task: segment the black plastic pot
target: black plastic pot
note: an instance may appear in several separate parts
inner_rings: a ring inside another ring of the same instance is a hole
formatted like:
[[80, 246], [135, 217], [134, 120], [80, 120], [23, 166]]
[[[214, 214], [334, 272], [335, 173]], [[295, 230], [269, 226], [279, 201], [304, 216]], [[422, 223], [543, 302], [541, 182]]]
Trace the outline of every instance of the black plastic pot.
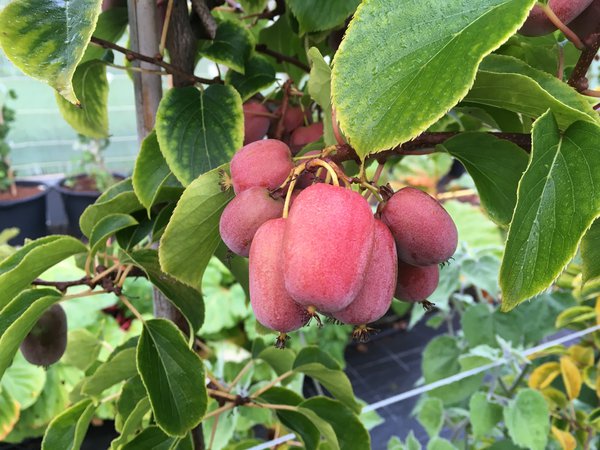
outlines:
[[40, 186], [40, 192], [29, 197], [12, 200], [0, 200], [0, 230], [7, 228], [15, 227], [20, 230], [20, 234], [8, 242], [12, 245], [19, 245], [23, 244], [25, 238], [35, 239], [47, 235], [46, 212], [46, 199], [48, 192], [48, 188], [45, 184], [35, 181], [17, 181], [17, 186], [30, 187]]
[[55, 188], [61, 195], [68, 221], [68, 233], [77, 237], [81, 237], [82, 233], [79, 227], [79, 219], [85, 209], [96, 201], [96, 199], [100, 196], [100, 192], [96, 191], [75, 191], [64, 186], [67, 179], [62, 179]]

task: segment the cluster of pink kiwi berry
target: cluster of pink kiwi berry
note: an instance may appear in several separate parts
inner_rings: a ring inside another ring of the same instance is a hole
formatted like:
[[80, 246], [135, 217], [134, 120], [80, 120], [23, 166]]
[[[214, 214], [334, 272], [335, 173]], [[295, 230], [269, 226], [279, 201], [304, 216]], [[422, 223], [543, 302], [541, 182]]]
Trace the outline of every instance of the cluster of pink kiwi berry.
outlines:
[[[394, 296], [401, 300], [429, 304], [426, 299], [436, 289], [439, 278], [439, 266], [452, 257], [457, 245], [457, 230], [450, 216], [434, 198], [417, 189], [406, 187], [393, 194], [389, 186], [378, 187], [363, 177], [348, 177], [330, 157], [335, 147], [293, 159], [290, 149], [284, 142], [272, 138], [249, 143], [238, 151], [231, 160], [229, 177], [224, 176], [225, 185], [233, 187], [236, 196], [225, 208], [220, 220], [220, 235], [232, 252], [249, 258], [250, 300], [256, 318], [262, 325], [279, 332], [277, 345], [283, 348], [288, 333], [306, 325], [313, 317], [320, 323], [317, 312], [341, 323], [356, 325], [354, 336], [363, 341], [370, 330], [366, 325], [380, 319], [388, 310]], [[354, 182], [381, 200], [375, 214], [365, 196], [351, 189]]]

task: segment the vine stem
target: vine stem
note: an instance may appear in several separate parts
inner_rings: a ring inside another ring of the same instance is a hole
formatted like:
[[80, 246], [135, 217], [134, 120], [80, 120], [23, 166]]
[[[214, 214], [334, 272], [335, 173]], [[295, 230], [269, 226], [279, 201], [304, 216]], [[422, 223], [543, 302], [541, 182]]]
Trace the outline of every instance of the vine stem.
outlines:
[[279, 62], [287, 62], [299, 68], [308, 73], [310, 73], [310, 67], [298, 59], [278, 52], [268, 48], [265, 44], [256, 44], [255, 48], [257, 52], [270, 56], [274, 58]]
[[123, 47], [109, 41], [93, 36], [91, 38], [91, 43], [95, 44], [103, 48], [113, 50], [123, 54], [129, 60], [139, 60], [162, 67], [170, 74], [180, 76], [188, 80], [193, 83], [212, 84], [222, 84], [223, 82], [219, 78], [209, 79], [195, 76], [180, 68], [166, 62], [162, 60], [162, 56], [148, 56]]
[[253, 394], [252, 394], [251, 398], [254, 399], [258, 397], [276, 385], [276, 384], [293, 375], [295, 373], [292, 371], [287, 371], [264, 386]]

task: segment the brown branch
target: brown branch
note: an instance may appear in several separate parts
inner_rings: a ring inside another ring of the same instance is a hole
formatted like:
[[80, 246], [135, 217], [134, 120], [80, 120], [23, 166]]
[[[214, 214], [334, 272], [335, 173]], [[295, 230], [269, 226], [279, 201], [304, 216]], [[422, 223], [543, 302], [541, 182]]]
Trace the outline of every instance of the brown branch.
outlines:
[[268, 48], [265, 44], [257, 44], [255, 48], [257, 52], [270, 56], [274, 58], [279, 62], [287, 62], [296, 66], [308, 73], [310, 72], [310, 67], [298, 59], [293, 57], [288, 56]]
[[[375, 160], [382, 161], [394, 156], [415, 155], [421, 155], [435, 153], [435, 146], [441, 144], [447, 140], [457, 135], [460, 132], [428, 132], [422, 134], [413, 140], [394, 148], [377, 153], [367, 157], [367, 160]], [[513, 133], [489, 132], [495, 137], [513, 142], [527, 152], [531, 152], [531, 135], [522, 133]], [[335, 154], [331, 156], [332, 160], [337, 163], [352, 160], [359, 162], [360, 160], [354, 149], [348, 145], [337, 146], [337, 150]]]
[[600, 33], [594, 33], [585, 40], [586, 45], [580, 56], [572, 73], [567, 83], [579, 92], [582, 92], [588, 89], [588, 81], [586, 77], [588, 70], [600, 48]]
[[[105, 272], [105, 275], [97, 279], [90, 276], [86, 276], [76, 280], [66, 281], [49, 281], [40, 279], [36, 279], [30, 284], [37, 286], [46, 286], [55, 288], [65, 294], [68, 288], [76, 286], [88, 286], [91, 290], [98, 286], [102, 286], [107, 292], [115, 292], [120, 289], [116, 284], [115, 273], [106, 271], [104, 266], [98, 266], [96, 270], [98, 274]], [[135, 267], [126, 275], [129, 277], [146, 277], [146, 274], [140, 268]]]
[[153, 57], [141, 54], [100, 38], [93, 36], [92, 35], [91, 42], [102, 47], [102, 48], [114, 50], [125, 55], [128, 60], [138, 60], [153, 64], [163, 68], [170, 74], [177, 75], [194, 83], [211, 84], [223, 84], [223, 82], [220, 78], [209, 79], [198, 77], [178, 67], [163, 61], [159, 55]]

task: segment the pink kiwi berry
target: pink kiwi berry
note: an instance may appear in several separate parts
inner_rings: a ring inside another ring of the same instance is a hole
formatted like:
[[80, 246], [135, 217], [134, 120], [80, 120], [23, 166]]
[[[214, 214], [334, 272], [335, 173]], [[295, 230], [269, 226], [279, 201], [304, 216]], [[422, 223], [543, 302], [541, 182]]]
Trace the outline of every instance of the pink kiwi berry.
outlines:
[[331, 314], [334, 318], [346, 324], [363, 325], [376, 321], [384, 315], [390, 307], [394, 294], [397, 277], [397, 271], [398, 261], [394, 239], [386, 225], [375, 219], [374, 232], [374, 240], [371, 258], [367, 267], [362, 287], [357, 296], [347, 307], [340, 311]]
[[221, 237], [229, 249], [238, 255], [246, 257], [249, 255], [250, 247], [255, 234], [259, 227], [267, 221], [282, 216], [284, 203], [282, 199], [276, 199], [272, 197], [267, 189], [259, 187], [253, 187], [242, 192], [233, 199], [225, 208], [220, 218], [219, 229]]
[[270, 112], [265, 105], [256, 101], [249, 101], [243, 105], [244, 123], [244, 145], [260, 140], [266, 135], [269, 128], [271, 118], [270, 117]]
[[439, 281], [439, 266], [437, 265], [422, 267], [413, 266], [402, 261], [398, 261], [398, 273], [395, 293], [395, 297], [401, 300], [411, 302], [420, 302], [425, 300], [434, 292], [438, 285]]
[[[285, 114], [283, 118], [283, 130], [284, 134], [288, 134], [292, 132], [299, 127], [303, 126], [305, 122], [305, 118], [308, 118], [309, 114], [302, 109], [301, 107], [297, 106], [287, 106]], [[280, 115], [282, 110], [280, 105], [274, 112], [275, 115]], [[274, 128], [276, 128], [278, 124], [278, 119], [274, 119], [271, 126]]]
[[345, 188], [319, 183], [306, 188], [296, 198], [289, 212], [284, 241], [284, 275], [286, 288], [296, 302], [310, 309], [314, 308], [324, 313], [330, 313], [339, 311], [348, 306], [357, 295], [362, 286], [366, 269], [370, 259], [373, 245], [374, 218], [368, 202], [357, 193]]
[[272, 139], [267, 139], [248, 144], [241, 148], [233, 157], [230, 164], [231, 180], [235, 193], [238, 194], [251, 187], [263, 187], [273, 190], [280, 186], [286, 179], [294, 167], [289, 147], [281, 141]]
[[418, 189], [406, 187], [393, 194], [383, 207], [381, 213], [381, 219], [389, 227], [396, 242], [398, 255], [401, 260], [412, 265], [421, 266], [427, 266], [441, 263], [447, 261], [455, 252], [458, 240], [458, 235], [456, 227], [451, 217], [446, 211], [433, 197]]
[[[519, 31], [520, 34], [527, 36], [542, 36], [554, 32], [557, 28], [548, 18], [540, 6], [535, 5], [530, 12], [527, 19]], [[549, 0], [548, 6], [564, 24], [568, 24], [582, 13], [592, 2], [592, 0]]]
[[279, 218], [267, 221], [258, 229], [251, 246], [249, 264], [249, 285], [251, 306], [258, 322], [267, 327], [282, 333], [278, 339], [278, 345], [282, 347], [285, 343], [285, 333], [295, 330], [305, 325], [309, 318], [305, 309], [296, 304], [285, 288], [282, 268], [283, 264], [283, 253], [284, 237], [287, 219]]
[[600, 22], [600, 0], [594, 0], [579, 16], [569, 23], [569, 28], [575, 32], [582, 40], [587, 38], [596, 31]]
[[290, 145], [293, 155], [297, 154], [302, 148], [311, 143], [319, 140], [323, 135], [323, 122], [318, 122], [307, 126], [303, 126], [295, 129], [292, 133], [290, 137]]

